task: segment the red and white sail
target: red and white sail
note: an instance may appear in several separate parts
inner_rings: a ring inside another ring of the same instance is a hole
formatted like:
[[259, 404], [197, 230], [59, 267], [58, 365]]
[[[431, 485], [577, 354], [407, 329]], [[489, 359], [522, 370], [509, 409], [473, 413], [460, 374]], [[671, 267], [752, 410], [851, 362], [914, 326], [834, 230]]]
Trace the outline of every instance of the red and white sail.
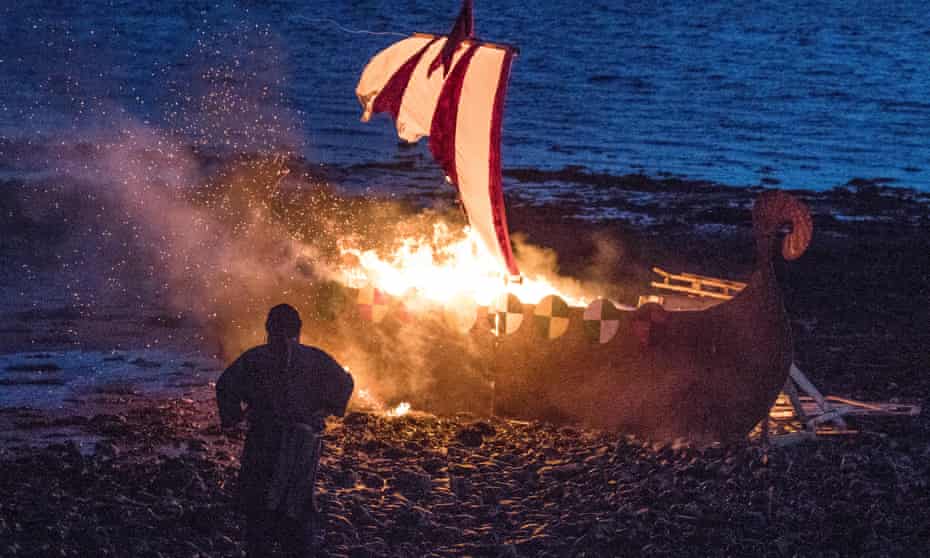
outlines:
[[399, 137], [410, 143], [428, 135], [430, 149], [451, 182], [457, 186], [469, 223], [483, 245], [511, 276], [520, 275], [511, 248], [502, 189], [500, 146], [504, 102], [514, 48], [484, 43], [471, 39], [470, 2], [467, 2], [449, 37], [417, 34], [396, 43], [377, 54], [364, 69], [356, 90], [364, 111], [362, 120], [367, 122], [373, 113], [388, 112], [395, 120]]

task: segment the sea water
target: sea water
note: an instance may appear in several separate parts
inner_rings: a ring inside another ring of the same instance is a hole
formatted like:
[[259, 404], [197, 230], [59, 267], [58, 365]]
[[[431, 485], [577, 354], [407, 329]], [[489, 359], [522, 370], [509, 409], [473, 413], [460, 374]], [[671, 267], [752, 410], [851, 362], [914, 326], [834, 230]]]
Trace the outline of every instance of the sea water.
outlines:
[[127, 351], [104, 351], [64, 350], [0, 354], [0, 409], [23, 407], [45, 410], [63, 410], [80, 411], [83, 406], [93, 407], [93, 398], [100, 397], [153, 396], [179, 398], [203, 392], [206, 387], [212, 397], [212, 386], [220, 372], [219, 363], [213, 359], [194, 352], [186, 354], [173, 351], [148, 349]]
[[[503, 132], [503, 164], [508, 169], [575, 169], [619, 175], [630, 173], [708, 180], [734, 186], [775, 185], [792, 188], [827, 189], [858, 177], [926, 191], [930, 188], [930, 3], [918, 0], [889, 3], [734, 0], [687, 2], [595, 0], [584, 3], [544, 0], [475, 0], [476, 32], [484, 40], [514, 44], [521, 50], [512, 71]], [[353, 89], [367, 59], [401, 37], [375, 33], [445, 32], [459, 10], [457, 1], [211, 1], [167, 0], [155, 3], [118, 0], [85, 0], [81, 2], [5, 1], [0, 9], [0, 176], [53, 173], [57, 150], [93, 148], [95, 130], [147, 126], [177, 141], [234, 151], [288, 148], [314, 163], [351, 173], [357, 165], [384, 164], [388, 175], [439, 182], [440, 173], [422, 146], [403, 148], [385, 117], [363, 125]], [[521, 187], [509, 178], [506, 187]]]

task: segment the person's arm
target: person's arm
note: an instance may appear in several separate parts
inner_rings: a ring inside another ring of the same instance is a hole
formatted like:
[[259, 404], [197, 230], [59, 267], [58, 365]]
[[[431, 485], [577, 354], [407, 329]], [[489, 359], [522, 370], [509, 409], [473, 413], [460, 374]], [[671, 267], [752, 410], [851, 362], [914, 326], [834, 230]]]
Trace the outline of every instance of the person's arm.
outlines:
[[354, 388], [354, 381], [351, 375], [336, 361], [330, 356], [323, 353], [325, 365], [328, 373], [324, 376], [327, 380], [325, 388], [326, 396], [326, 410], [329, 414], [342, 417], [345, 414], [346, 408]]
[[248, 379], [249, 372], [246, 359], [243, 354], [221, 374], [216, 384], [217, 403], [222, 428], [228, 428], [234, 426], [240, 422], [244, 415], [242, 404], [248, 400]]
[[340, 379], [338, 387], [338, 391], [335, 395], [333, 403], [332, 414], [340, 417], [344, 416], [348, 402], [354, 389], [354, 380], [350, 373], [345, 370], [340, 366]]

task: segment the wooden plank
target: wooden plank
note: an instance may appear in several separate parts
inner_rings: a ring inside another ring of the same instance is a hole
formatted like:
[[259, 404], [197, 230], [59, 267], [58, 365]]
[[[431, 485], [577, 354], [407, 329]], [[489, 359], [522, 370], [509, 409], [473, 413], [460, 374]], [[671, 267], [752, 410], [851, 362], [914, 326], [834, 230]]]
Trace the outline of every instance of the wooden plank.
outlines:
[[819, 429], [816, 434], [816, 436], [833, 436], [852, 435], [856, 435], [860, 434], [860, 430], [848, 429]]
[[741, 290], [741, 288], [726, 282], [714, 279], [700, 279], [678, 275], [667, 275], [663, 277], [663, 283], [668, 284], [674, 281], [688, 285], [697, 289], [700, 286], [710, 287], [721, 290]]
[[917, 404], [888, 402], [865, 402], [831, 395], [825, 398], [829, 401], [833, 401], [851, 406], [863, 410], [873, 411], [877, 413], [886, 414], [912, 416], [920, 415], [922, 410], [921, 406]]
[[842, 428], [846, 428], [845, 422], [842, 417], [849, 410], [846, 408], [836, 408], [819, 415], [814, 416], [807, 422], [812, 426], [819, 426], [828, 423], [833, 423]]
[[[833, 405], [831, 409], [825, 413], [821, 412], [819, 406], [812, 400], [802, 397], [802, 403], [807, 414], [811, 417], [818, 417], [824, 415], [838, 414], [842, 416], [882, 416], [886, 417], [899, 416], [915, 417], [921, 414], [922, 410], [919, 405], [888, 403], [870, 403], [868, 407], [861, 407], [854, 405]], [[773, 408], [773, 412], [784, 413], [789, 411], [778, 409]], [[828, 399], [833, 397], [828, 395]]]
[[657, 267], [653, 267], [652, 271], [663, 277], [666, 283], [672, 280], [679, 281], [692, 284], [696, 281], [703, 284], [729, 290], [741, 290], [746, 287], [746, 283], [742, 282], [695, 274], [684, 272], [680, 274], [674, 274]]
[[808, 416], [804, 409], [797, 391], [797, 388], [791, 378], [788, 378], [785, 383], [784, 391], [787, 395], [796, 415], [802, 423], [806, 424], [808, 420]]
[[667, 278], [670, 277], [670, 273], [658, 267], [653, 267], [652, 270], [653, 272], [658, 274], [659, 275]]
[[745, 288], [747, 284], [742, 282], [711, 277], [688, 273], [683, 272], [681, 276], [688, 279], [695, 279], [707, 284], [730, 288], [737, 290], [741, 290]]
[[848, 410], [846, 414], [853, 415], [886, 416], [919, 416], [922, 411], [921, 405], [880, 402], [864, 402], [831, 396], [827, 396], [828, 400], [835, 401], [844, 405]]
[[653, 281], [650, 285], [654, 287], [678, 292], [682, 292], [695, 295], [724, 300], [728, 300], [732, 299], [732, 296], [724, 293], [720, 293], [712, 291], [708, 291], [682, 286], [663, 283]]
[[793, 361], [789, 369], [789, 376], [806, 394], [814, 399], [820, 407], [823, 412], [828, 411], [830, 407], [818, 389], [810, 381], [797, 366]]

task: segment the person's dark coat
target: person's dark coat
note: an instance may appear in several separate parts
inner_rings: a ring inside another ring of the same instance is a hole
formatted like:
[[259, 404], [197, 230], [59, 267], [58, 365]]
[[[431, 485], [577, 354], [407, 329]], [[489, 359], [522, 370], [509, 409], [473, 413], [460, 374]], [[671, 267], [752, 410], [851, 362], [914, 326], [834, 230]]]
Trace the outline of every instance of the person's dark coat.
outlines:
[[354, 385], [351, 375], [326, 353], [316, 348], [290, 341], [280, 345], [262, 345], [246, 351], [222, 373], [216, 385], [220, 419], [224, 427], [235, 425], [248, 413], [249, 427], [241, 462], [240, 481], [240, 502], [246, 512], [257, 512], [265, 503], [266, 493], [273, 475], [283, 431], [289, 425], [300, 423], [322, 430], [324, 418], [329, 415], [343, 416]]

